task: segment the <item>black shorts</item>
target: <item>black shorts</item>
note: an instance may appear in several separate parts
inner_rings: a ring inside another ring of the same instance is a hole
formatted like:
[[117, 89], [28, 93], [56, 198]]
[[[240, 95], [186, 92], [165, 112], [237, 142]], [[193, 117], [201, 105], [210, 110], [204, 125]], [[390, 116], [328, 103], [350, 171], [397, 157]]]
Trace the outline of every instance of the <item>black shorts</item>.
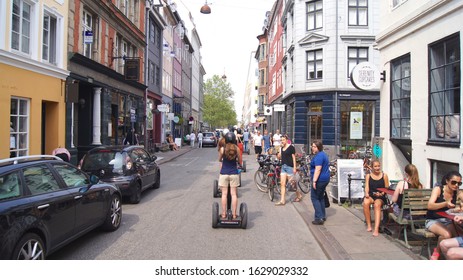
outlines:
[[262, 153], [262, 146], [255, 146], [255, 154], [259, 154], [258, 155]]

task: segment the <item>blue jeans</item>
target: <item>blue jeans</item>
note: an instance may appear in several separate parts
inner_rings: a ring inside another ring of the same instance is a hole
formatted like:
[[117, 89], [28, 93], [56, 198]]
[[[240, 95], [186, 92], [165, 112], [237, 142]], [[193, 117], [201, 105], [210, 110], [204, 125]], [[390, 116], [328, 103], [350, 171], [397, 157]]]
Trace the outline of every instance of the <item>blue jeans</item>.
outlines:
[[314, 189], [312, 185], [311, 190], [311, 199], [315, 212], [315, 220], [320, 220], [324, 218], [326, 218], [325, 207], [324, 194], [327, 186], [329, 182], [317, 182], [316, 185], [316, 189]]
[[248, 150], [248, 141], [244, 141], [244, 152], [247, 152]]

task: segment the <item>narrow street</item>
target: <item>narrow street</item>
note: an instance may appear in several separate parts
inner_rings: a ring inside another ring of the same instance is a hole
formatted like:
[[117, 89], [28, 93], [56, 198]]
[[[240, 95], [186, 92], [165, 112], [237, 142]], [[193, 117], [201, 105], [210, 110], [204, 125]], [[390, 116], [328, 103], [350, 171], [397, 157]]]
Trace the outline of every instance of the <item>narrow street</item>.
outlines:
[[272, 260], [323, 260], [327, 258], [310, 232], [306, 224], [290, 202], [283, 207], [275, 207], [266, 194], [258, 191], [253, 181], [253, 176], [257, 166], [254, 155], [244, 155], [247, 165], [247, 172], [242, 174], [242, 186], [239, 190], [239, 203], [246, 202], [249, 212], [247, 229], [212, 229], [212, 205], [214, 201], [220, 202], [220, 198], [213, 198], [213, 181], [218, 178], [217, 148], [205, 148], [194, 150], [174, 160], [161, 165], [161, 188], [156, 190], [149, 190], [143, 194], [141, 202], [137, 205], [123, 203], [123, 223], [117, 232], [106, 234], [93, 232], [79, 239], [52, 255], [49, 259], [86, 260], [98, 259], [103, 260], [203, 260], [208, 259], [225, 260], [229, 259]]

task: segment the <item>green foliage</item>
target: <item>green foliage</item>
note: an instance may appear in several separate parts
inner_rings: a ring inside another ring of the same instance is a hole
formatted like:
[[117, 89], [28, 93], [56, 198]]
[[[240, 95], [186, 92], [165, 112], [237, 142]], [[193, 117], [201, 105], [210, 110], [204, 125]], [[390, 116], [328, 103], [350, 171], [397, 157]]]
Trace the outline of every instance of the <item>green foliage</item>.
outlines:
[[234, 100], [233, 102], [234, 93], [229, 83], [215, 74], [213, 77], [207, 80], [204, 86], [204, 96], [203, 119], [210, 124], [211, 128], [227, 127], [237, 123], [237, 116], [234, 107]]

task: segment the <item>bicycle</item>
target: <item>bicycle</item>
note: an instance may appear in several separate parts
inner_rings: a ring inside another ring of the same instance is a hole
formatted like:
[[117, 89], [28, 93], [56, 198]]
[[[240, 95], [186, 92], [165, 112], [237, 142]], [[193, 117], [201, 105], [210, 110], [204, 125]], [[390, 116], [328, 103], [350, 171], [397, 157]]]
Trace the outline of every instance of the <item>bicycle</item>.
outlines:
[[270, 169], [269, 167], [271, 163], [271, 156], [269, 155], [260, 155], [258, 158], [259, 167], [256, 171], [254, 175], [254, 181], [258, 189], [262, 192], [266, 192], [268, 191], [267, 184], [268, 178], [268, 174]]
[[[281, 165], [282, 165], [280, 160], [274, 160], [269, 166], [269, 172], [267, 175], [268, 179], [267, 184], [268, 193], [270, 201], [273, 201], [275, 192], [281, 195], [280, 177], [281, 179]], [[299, 176], [299, 172], [293, 176], [289, 181], [288, 179], [285, 187], [288, 192], [295, 192], [298, 186], [303, 193], [307, 194], [309, 189], [310, 184], [307, 184], [307, 189], [296, 182], [300, 181], [300, 177], [298, 181], [297, 176]]]

